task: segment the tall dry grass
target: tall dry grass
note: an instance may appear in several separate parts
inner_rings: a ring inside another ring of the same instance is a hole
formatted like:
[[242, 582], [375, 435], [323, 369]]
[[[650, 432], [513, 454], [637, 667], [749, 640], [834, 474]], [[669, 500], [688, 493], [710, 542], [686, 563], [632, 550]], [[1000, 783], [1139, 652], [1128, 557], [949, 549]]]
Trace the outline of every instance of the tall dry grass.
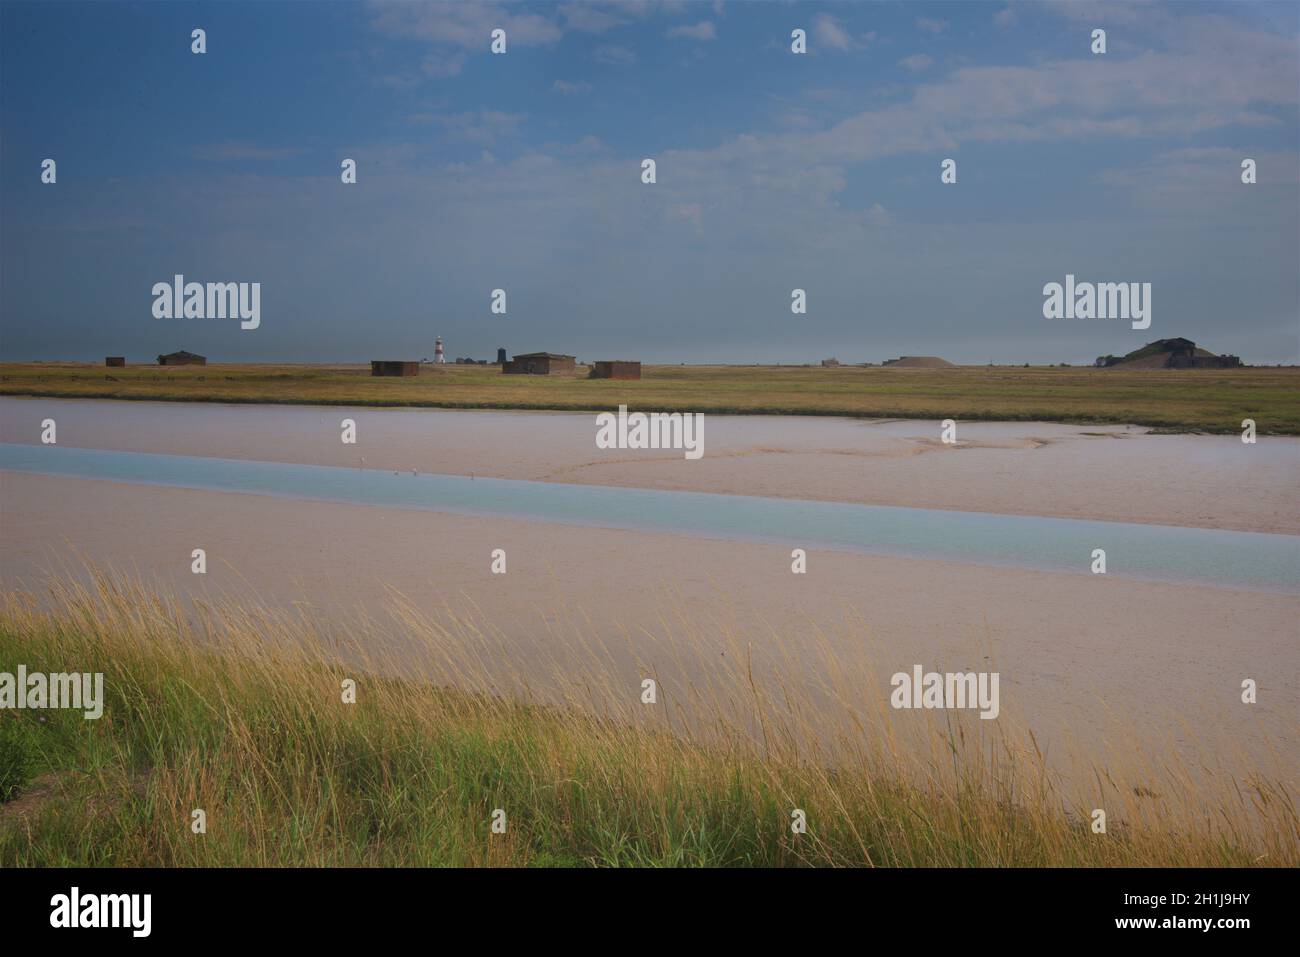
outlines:
[[[390, 623], [358, 617], [348, 622], [230, 602], [214, 605], [184, 603], [133, 580], [93, 571], [88, 578], [60, 577], [46, 596], [5, 593], [0, 600], [0, 670], [103, 671], [107, 698], [103, 719], [86, 722], [79, 712], [0, 712], [0, 744], [29, 756], [32, 770], [17, 798], [0, 807], [0, 865], [364, 865], [1295, 866], [1300, 860], [1295, 804], [1287, 784], [1263, 773], [1240, 774], [1137, 753], [1078, 761], [1084, 771], [1064, 777], [1029, 730], [968, 714], [908, 712], [908, 724], [890, 720], [883, 681], [839, 662], [830, 641], [810, 656], [733, 635], [704, 661], [691, 619], [610, 639], [576, 621], [547, 623], [549, 659], [523, 656], [472, 612], [432, 620], [394, 594]], [[1093, 833], [1089, 814], [1098, 806], [1108, 813], [1107, 833]], [[641, 680], [657, 681], [657, 703], [643, 704]], [[795, 808], [807, 813], [808, 833], [790, 831]], [[207, 833], [193, 834], [191, 812], [206, 811]], [[341, 701], [345, 678], [357, 681], [356, 704]], [[505, 810], [506, 833], [490, 832], [492, 812]]]

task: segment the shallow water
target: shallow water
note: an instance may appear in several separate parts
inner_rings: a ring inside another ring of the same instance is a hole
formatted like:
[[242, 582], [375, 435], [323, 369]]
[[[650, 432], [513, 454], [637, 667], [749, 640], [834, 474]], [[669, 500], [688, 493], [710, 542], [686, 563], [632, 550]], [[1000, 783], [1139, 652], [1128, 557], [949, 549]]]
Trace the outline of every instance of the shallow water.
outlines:
[[[368, 468], [426, 473], [795, 499], [1300, 535], [1300, 437], [1264, 436], [1257, 445], [1244, 445], [1237, 436], [1153, 435], [1121, 426], [1071, 426], [1049, 423], [960, 422], [957, 445], [941, 445], [938, 421], [799, 417], [707, 416], [705, 457], [691, 462], [676, 450], [597, 450], [592, 414], [130, 402], [0, 397], [0, 443], [40, 444], [46, 418], [58, 420], [58, 446], [354, 468], [362, 455]], [[341, 420], [356, 421], [358, 444], [340, 442]]]
[[18, 444], [0, 444], [0, 468], [25, 472], [102, 479], [111, 481], [527, 519], [536, 521], [785, 543], [807, 549], [831, 549], [1091, 575], [1092, 549], [1105, 548], [1109, 576], [1300, 594], [1300, 537], [1262, 533], [775, 498], [429, 474], [354, 468]]

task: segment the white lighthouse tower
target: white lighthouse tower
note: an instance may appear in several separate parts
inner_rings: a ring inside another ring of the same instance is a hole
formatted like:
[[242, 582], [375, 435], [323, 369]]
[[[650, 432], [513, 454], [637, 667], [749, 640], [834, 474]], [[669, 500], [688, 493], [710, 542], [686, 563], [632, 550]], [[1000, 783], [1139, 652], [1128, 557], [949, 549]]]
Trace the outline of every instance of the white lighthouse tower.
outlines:
[[435, 364], [445, 364], [445, 357], [443, 343], [441, 336], [437, 336], [435, 344], [435, 356], [434, 360]]

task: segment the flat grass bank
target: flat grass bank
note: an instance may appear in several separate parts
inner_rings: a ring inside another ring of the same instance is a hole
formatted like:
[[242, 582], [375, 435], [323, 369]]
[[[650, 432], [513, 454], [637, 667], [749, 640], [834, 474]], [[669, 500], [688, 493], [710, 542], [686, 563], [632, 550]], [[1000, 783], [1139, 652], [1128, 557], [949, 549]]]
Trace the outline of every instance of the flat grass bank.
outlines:
[[[1151, 787], [1134, 787], [1128, 770], [1096, 768], [1097, 796], [1075, 806], [1060, 796], [1032, 737], [977, 743], [958, 723], [939, 724], [929, 749], [904, 748], [855, 711], [864, 692], [848, 680], [837, 693], [855, 713], [835, 758], [818, 743], [827, 729], [812, 722], [796, 688], [763, 689], [758, 662], [736, 654], [736, 670], [705, 694], [711, 706], [688, 731], [679, 718], [690, 692], [665, 681], [653, 708], [641, 701], [642, 687], [605, 676], [597, 653], [575, 678], [567, 700], [542, 705], [475, 676], [488, 644], [413, 621], [410, 640], [425, 641], [422, 657], [458, 686], [378, 674], [369, 636], [349, 649], [317, 633], [310, 620], [245, 609], [189, 611], [138, 585], [101, 578], [88, 587], [60, 583], [46, 601], [0, 593], [0, 672], [103, 672], [103, 716], [89, 721], [78, 711], [0, 710], [0, 866], [436, 866], [1295, 866], [1300, 860], [1295, 808], [1285, 788], [1262, 779], [1225, 781], [1207, 791], [1177, 769], [1160, 784], [1150, 766], [1133, 771]], [[1090, 815], [1094, 805], [1109, 810], [1107, 833], [1093, 833]], [[355, 704], [343, 701], [344, 681], [356, 680]], [[796, 809], [806, 815], [806, 833], [792, 831]], [[206, 834], [193, 831], [198, 808], [206, 815]]]
[[1130, 424], [1176, 431], [1240, 432], [1243, 418], [1253, 418], [1261, 434], [1300, 434], [1300, 368], [1143, 370], [1043, 367], [970, 366], [945, 368], [742, 366], [646, 366], [641, 381], [588, 380], [584, 374], [545, 376], [503, 375], [497, 366], [423, 366], [419, 376], [403, 378], [372, 377], [363, 365], [220, 365], [168, 367], [141, 365], [113, 368], [74, 363], [0, 364], [0, 395], [213, 402], [580, 411], [607, 410], [623, 404], [640, 411], [695, 411], [720, 414], [758, 414]]

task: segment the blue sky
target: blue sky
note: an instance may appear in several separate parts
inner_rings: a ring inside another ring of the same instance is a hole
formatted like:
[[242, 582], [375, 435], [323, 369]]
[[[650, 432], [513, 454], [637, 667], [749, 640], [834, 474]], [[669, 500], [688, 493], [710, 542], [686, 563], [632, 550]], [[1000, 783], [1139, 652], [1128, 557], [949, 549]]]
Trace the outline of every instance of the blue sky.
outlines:
[[[1300, 4], [926, 3], [7, 3], [0, 14], [0, 358], [146, 359], [182, 347], [225, 361], [352, 361], [430, 356], [440, 334], [450, 356], [545, 350], [657, 362], [879, 361], [901, 354], [938, 354], [956, 362], [1080, 362], [1180, 335], [1255, 362], [1297, 362], [1300, 352]], [[1042, 286], [1070, 274], [1097, 282], [1152, 282], [1153, 324], [1145, 333], [1116, 320], [1044, 320]], [[262, 282], [261, 327], [216, 320], [153, 318], [151, 287], [181, 272], [188, 280]], [[358, 184], [342, 185], [338, 165], [346, 156], [358, 161]], [[807, 289], [808, 315], [790, 314], [790, 290]], [[491, 289], [507, 290], [507, 316], [489, 313]], [[807, 30], [809, 54], [790, 53], [790, 30]], [[1258, 184], [1240, 184], [1243, 157], [1258, 161]], [[940, 184], [940, 161], [957, 160], [958, 184]], [[40, 162], [57, 159], [58, 184], [40, 183]], [[493, 28], [506, 29], [508, 53], [488, 52]], [[642, 158], [657, 160], [657, 184], [640, 183]], [[1107, 54], [1089, 52], [1092, 29], [1107, 30]], [[194, 27], [207, 30], [207, 54], [189, 52]]]

